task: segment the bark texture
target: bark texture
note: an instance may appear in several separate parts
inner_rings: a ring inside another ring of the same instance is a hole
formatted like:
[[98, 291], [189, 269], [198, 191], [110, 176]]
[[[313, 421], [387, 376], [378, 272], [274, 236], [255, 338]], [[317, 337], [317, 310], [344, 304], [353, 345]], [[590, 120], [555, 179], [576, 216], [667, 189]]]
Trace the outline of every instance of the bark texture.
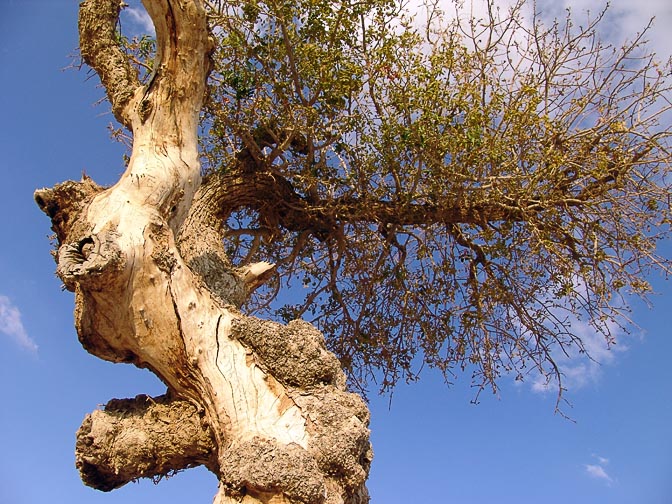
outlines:
[[108, 402], [103, 410], [98, 410], [86, 416], [77, 434], [76, 453], [76, 463], [85, 484], [103, 491], [112, 490], [140, 477], [156, 478], [201, 464], [211, 467], [217, 467], [213, 458], [215, 451], [211, 433], [201, 414], [192, 402], [172, 400], [167, 396], [152, 398], [145, 395], [140, 395], [133, 399], [114, 399]]
[[80, 11], [80, 45], [83, 59], [100, 74], [116, 117], [133, 132], [133, 151], [127, 170], [113, 187], [101, 188], [88, 178], [37, 191], [34, 199], [51, 219], [58, 240], [57, 273], [67, 288], [75, 292], [75, 323], [80, 341], [89, 352], [111, 362], [129, 362], [154, 371], [169, 388], [167, 397], [109, 401], [105, 408], [86, 417], [78, 434], [77, 463], [85, 484], [108, 491], [140, 477], [157, 477], [203, 463], [220, 478], [215, 503], [367, 503], [365, 483], [372, 455], [368, 437], [368, 410], [360, 397], [345, 391], [345, 378], [335, 357], [326, 350], [323, 335], [308, 323], [297, 320], [285, 326], [248, 317], [236, 308], [273, 268], [265, 262], [236, 268], [230, 266], [218, 234], [219, 226], [207, 206], [192, 204], [202, 199], [197, 143], [198, 115], [202, 105], [211, 49], [203, 6], [196, 0], [144, 0], [157, 29], [156, 74], [147, 85], [141, 86], [115, 40], [115, 26], [121, 3], [117, 0], [85, 0]]

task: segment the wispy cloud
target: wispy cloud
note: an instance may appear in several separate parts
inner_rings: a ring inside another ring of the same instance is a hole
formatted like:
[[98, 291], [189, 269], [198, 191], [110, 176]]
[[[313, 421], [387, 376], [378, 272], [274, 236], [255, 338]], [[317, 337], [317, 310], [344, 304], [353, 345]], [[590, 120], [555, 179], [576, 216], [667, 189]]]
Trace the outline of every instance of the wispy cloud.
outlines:
[[[536, 5], [541, 19], [548, 25], [552, 24], [554, 18], [565, 18], [566, 8], [570, 10], [577, 27], [585, 23], [589, 16], [593, 19], [609, 4], [607, 16], [599, 26], [599, 35], [602, 40], [620, 46], [627, 40], [631, 40], [645, 29], [651, 19], [655, 18], [651, 30], [647, 33], [648, 47], [657, 54], [659, 60], [665, 61], [671, 56], [672, 38], [672, 31], [666, 28], [672, 24], [672, 3], [668, 0], [649, 0], [642, 2], [635, 2], [629, 0], [537, 0]], [[427, 2], [420, 0], [411, 0], [406, 4], [408, 9], [416, 15], [416, 26], [424, 26], [428, 20], [427, 5], [436, 6], [450, 19], [455, 15], [455, 0], [439, 0], [435, 2]], [[458, 0], [459, 15], [476, 19], [487, 19], [487, 0]], [[495, 7], [503, 16], [518, 0], [497, 0]], [[522, 8], [527, 18], [524, 22], [531, 26], [532, 18], [532, 1]]]
[[609, 459], [602, 457], [598, 455], [594, 455], [595, 458], [597, 459], [599, 464], [602, 465], [606, 465], [609, 463]]
[[[628, 347], [622, 342], [626, 334], [614, 323], [606, 323], [610, 336], [609, 343], [604, 334], [600, 333], [587, 322], [572, 316], [571, 326], [574, 333], [583, 342], [583, 352], [577, 347], [566, 351], [558, 351], [554, 357], [562, 374], [563, 387], [573, 391], [580, 388], [598, 383], [602, 375], [604, 365], [614, 364], [618, 353], [625, 351]], [[540, 393], [557, 393], [557, 382], [550, 380], [542, 374], [533, 375], [531, 383], [532, 391]]]
[[[609, 2], [610, 8], [607, 23], [603, 24], [601, 36], [616, 44], [627, 38], [632, 39], [635, 35], [645, 29], [651, 18], [655, 18], [652, 30], [647, 35], [649, 47], [657, 53], [660, 59], [665, 60], [670, 56], [670, 47], [672, 47], [672, 31], [666, 28], [672, 23], [672, 4], [667, 0], [648, 0], [644, 2], [633, 2], [629, 0], [613, 0]], [[597, 2], [593, 0], [543, 0], [542, 4], [547, 8], [553, 8], [555, 13], [563, 8], [571, 8], [573, 13], [579, 16], [589, 10], [594, 16], [606, 5], [607, 1]]]
[[586, 464], [585, 467], [586, 471], [591, 477], [609, 482], [610, 484], [613, 480], [607, 473], [605, 469], [600, 465]]
[[141, 7], [129, 7], [124, 8], [123, 13], [128, 20], [143, 33], [148, 33], [154, 35], [155, 29], [151, 18], [145, 9]]
[[21, 314], [19, 310], [7, 296], [0, 295], [0, 333], [7, 336], [17, 344], [27, 350], [33, 353], [37, 352], [38, 347], [35, 343], [29, 336], [26, 331], [21, 320]]
[[605, 482], [610, 485], [614, 482], [613, 478], [606, 472], [605, 466], [609, 463], [609, 459], [602, 457], [598, 455], [592, 455], [597, 460], [597, 464], [585, 464], [584, 466], [587, 474], [591, 477], [595, 479], [601, 480]]

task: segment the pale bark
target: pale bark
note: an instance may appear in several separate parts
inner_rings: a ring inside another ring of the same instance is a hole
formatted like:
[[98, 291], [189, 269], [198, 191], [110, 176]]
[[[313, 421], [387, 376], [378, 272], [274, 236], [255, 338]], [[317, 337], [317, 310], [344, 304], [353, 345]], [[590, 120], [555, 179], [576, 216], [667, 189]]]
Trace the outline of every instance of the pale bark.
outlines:
[[[251, 502], [356, 503], [369, 501], [364, 486], [371, 457], [368, 435], [368, 411], [361, 398], [345, 391], [345, 379], [334, 356], [326, 350], [323, 336], [310, 325], [299, 320], [286, 326], [252, 319], [235, 308], [266, 275], [271, 265], [264, 263], [232, 269], [215, 234], [217, 226], [204, 224], [208, 219], [187, 217], [200, 184], [197, 138], [198, 116], [204, 96], [210, 46], [203, 7], [197, 0], [145, 0], [145, 4], [157, 28], [158, 72], [148, 86], [141, 86], [128, 75], [111, 43], [90, 38], [110, 37], [109, 23], [115, 23], [119, 0], [89, 0], [83, 3], [80, 28], [82, 55], [101, 76], [116, 116], [133, 131], [133, 152], [126, 171], [115, 185], [104, 190], [87, 179], [37, 191], [36, 202], [51, 217], [58, 239], [57, 272], [67, 288], [76, 292], [75, 322], [80, 341], [89, 352], [101, 358], [149, 368], [165, 382], [173, 399], [192, 404], [199, 422], [174, 423], [175, 435], [186, 438], [163, 445], [153, 442], [152, 450], [170, 450], [181, 443], [190, 446], [178, 459], [165, 454], [166, 464], [150, 467], [140, 458], [150, 451], [133, 449], [144, 432], [152, 440], [152, 414], [132, 414], [133, 421], [117, 421], [102, 435], [93, 435], [92, 426], [105, 424], [115, 404], [85, 420], [80, 435], [79, 459], [85, 482], [105, 490], [132, 479], [205, 463], [221, 481], [215, 502]], [[120, 465], [110, 465], [104, 445], [105, 439], [131, 444], [122, 450], [128, 460]], [[186, 218], [199, 225], [179, 235]], [[126, 80], [119, 81], [107, 74], [121, 70]], [[124, 473], [119, 479], [109, 476], [110, 467]], [[211, 439], [213, 453], [203, 451], [208, 444], [201, 436]], [[200, 435], [188, 443], [196, 430]]]

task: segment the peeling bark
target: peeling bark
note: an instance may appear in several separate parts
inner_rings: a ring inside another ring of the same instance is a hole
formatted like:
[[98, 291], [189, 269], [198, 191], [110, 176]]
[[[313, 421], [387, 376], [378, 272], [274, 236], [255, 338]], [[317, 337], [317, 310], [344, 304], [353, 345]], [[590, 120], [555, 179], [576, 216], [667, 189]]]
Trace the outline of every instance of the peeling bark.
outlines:
[[200, 184], [197, 138], [198, 115], [202, 105], [210, 48], [203, 7], [197, 0], [145, 0], [145, 4], [157, 28], [158, 72], [148, 86], [139, 86], [123, 67], [110, 28], [119, 10], [119, 0], [86, 0], [81, 6], [80, 33], [83, 57], [100, 74], [117, 117], [134, 132], [133, 152], [126, 171], [114, 186], [102, 189], [87, 178], [35, 192], [36, 202], [51, 219], [58, 240], [57, 273], [67, 288], [75, 292], [75, 324], [80, 341], [89, 353], [113, 362], [128, 362], [152, 370], [168, 387], [168, 397], [112, 401], [86, 418], [78, 434], [77, 463], [86, 484], [107, 491], [141, 477], [155, 477], [203, 463], [220, 479], [215, 503], [241, 502], [256, 503], [356, 504], [368, 502], [365, 482], [372, 454], [368, 438], [368, 410], [361, 398], [345, 391], [345, 379], [336, 358], [325, 349], [324, 336], [306, 322], [296, 321], [285, 326], [248, 317], [236, 309], [273, 268], [265, 262], [232, 269], [217, 233], [216, 215], [194, 213], [192, 204]]

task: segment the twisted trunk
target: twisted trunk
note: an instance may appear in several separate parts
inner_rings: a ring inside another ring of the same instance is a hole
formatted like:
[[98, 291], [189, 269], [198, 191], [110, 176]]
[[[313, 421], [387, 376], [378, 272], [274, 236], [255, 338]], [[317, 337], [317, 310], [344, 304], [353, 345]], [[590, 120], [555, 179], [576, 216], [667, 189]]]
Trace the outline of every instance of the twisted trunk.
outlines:
[[[236, 308], [272, 267], [265, 262], [234, 270], [229, 265], [213, 221], [189, 213], [200, 185], [197, 139], [198, 116], [204, 96], [210, 46], [203, 7], [195, 0], [145, 0], [145, 5], [156, 26], [158, 50], [155, 75], [145, 87], [139, 84], [112, 38], [120, 6], [119, 0], [85, 0], [80, 9], [80, 44], [83, 57], [100, 75], [117, 118], [133, 130], [133, 152], [125, 173], [114, 186], [104, 190], [87, 179], [35, 192], [36, 203], [50, 216], [58, 238], [57, 272], [67, 288], [76, 292], [76, 328], [82, 345], [92, 354], [112, 362], [129, 362], [153, 370], [169, 388], [168, 397], [109, 403], [104, 411], [88, 416], [78, 434], [77, 461], [85, 483], [106, 491], [139, 477], [155, 476], [204, 463], [221, 481], [215, 503], [250, 502], [356, 503], [369, 501], [364, 487], [371, 455], [368, 439], [368, 409], [358, 396], [345, 392], [345, 379], [336, 358], [326, 350], [323, 336], [309, 324], [297, 320], [285, 326], [248, 317]], [[172, 435], [163, 436], [167, 424]]]

